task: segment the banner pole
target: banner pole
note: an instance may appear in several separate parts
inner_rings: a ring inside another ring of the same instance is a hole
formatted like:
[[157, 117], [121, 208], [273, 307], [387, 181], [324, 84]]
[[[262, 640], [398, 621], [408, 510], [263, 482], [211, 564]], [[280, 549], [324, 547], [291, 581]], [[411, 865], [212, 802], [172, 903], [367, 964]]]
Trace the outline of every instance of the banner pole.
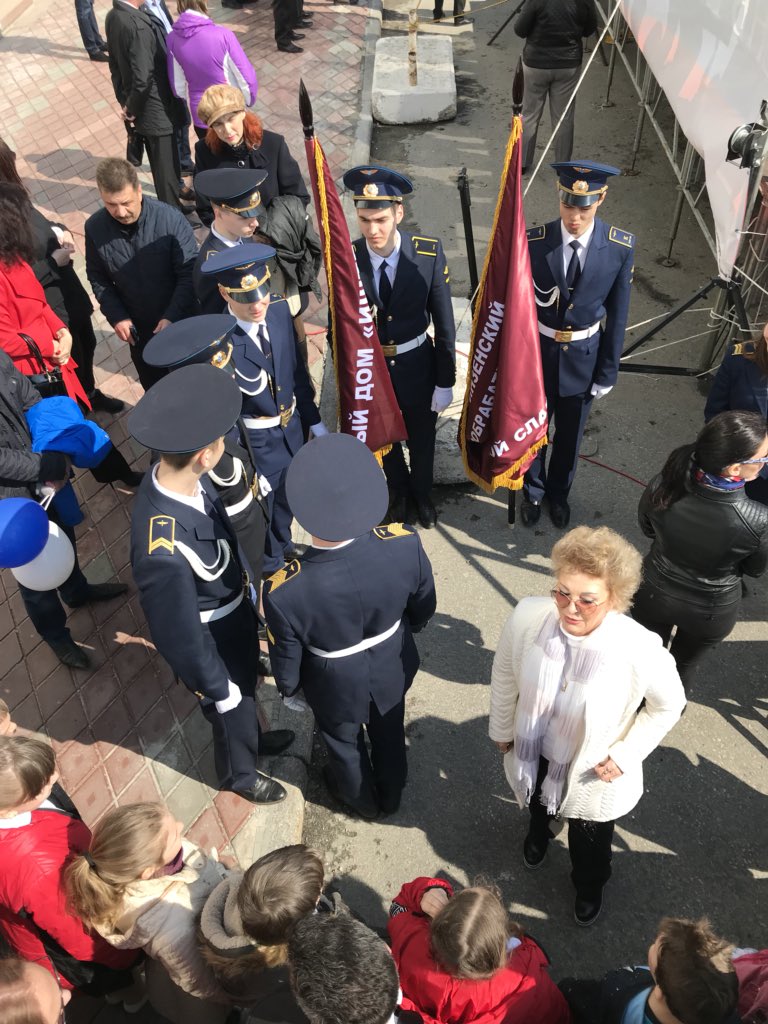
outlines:
[[471, 300], [478, 288], [479, 280], [471, 212], [471, 202], [468, 173], [465, 165], [459, 171], [457, 179], [457, 185], [459, 193], [467, 254], [470, 283], [469, 297]]

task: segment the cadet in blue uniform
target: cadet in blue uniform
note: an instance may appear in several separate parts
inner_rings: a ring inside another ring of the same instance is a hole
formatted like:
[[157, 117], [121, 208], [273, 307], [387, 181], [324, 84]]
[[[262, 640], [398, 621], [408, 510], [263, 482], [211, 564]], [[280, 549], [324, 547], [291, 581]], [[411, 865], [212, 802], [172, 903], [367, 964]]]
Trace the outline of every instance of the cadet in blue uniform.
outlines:
[[[408, 431], [409, 473], [400, 442], [395, 444], [383, 461], [390, 493], [389, 519], [396, 522], [408, 519], [408, 497], [413, 498], [421, 526], [433, 528], [437, 517], [431, 495], [437, 415], [451, 404], [455, 379], [455, 327], [446, 259], [439, 239], [399, 233], [398, 227], [404, 216], [403, 197], [413, 192], [412, 182], [398, 172], [372, 165], [348, 170], [343, 177], [345, 186], [352, 191], [362, 235], [353, 244], [362, 284], [373, 312], [395, 393]], [[431, 323], [433, 338], [427, 333]]]
[[549, 446], [542, 448], [525, 476], [521, 514], [524, 525], [533, 525], [540, 519], [542, 498], [548, 497], [551, 520], [558, 527], [565, 528], [571, 519], [568, 497], [575, 473], [582, 436], [593, 399], [605, 396], [616, 383], [629, 306], [634, 254], [634, 236], [619, 228], [609, 226], [595, 216], [598, 208], [605, 201], [607, 178], [621, 173], [617, 168], [586, 161], [551, 164], [557, 172], [561, 218], [528, 231], [529, 253], [539, 320], [540, 343], [550, 426], [555, 432]]
[[254, 456], [272, 489], [268, 495], [270, 523], [266, 541], [264, 571], [271, 574], [292, 557], [291, 524], [293, 518], [285, 496], [285, 473], [294, 455], [298, 452], [310, 430], [316, 435], [327, 432], [320, 419], [308, 373], [301, 358], [295, 329], [286, 303], [275, 296], [270, 296], [268, 262], [277, 255], [272, 247], [250, 243], [212, 255], [201, 268], [203, 275], [212, 275], [238, 324], [232, 336], [235, 378], [243, 395], [243, 420]]
[[259, 736], [255, 698], [258, 663], [257, 619], [251, 602], [253, 590], [234, 531], [207, 475], [217, 465], [224, 448], [224, 435], [232, 428], [240, 412], [241, 396], [233, 378], [210, 365], [185, 366], [159, 381], [137, 404], [127, 423], [132, 436], [142, 444], [161, 453], [160, 460], [145, 477], [133, 504], [131, 536], [131, 564], [141, 603], [156, 647], [182, 681], [200, 699], [202, 711], [213, 729], [215, 763], [220, 789], [232, 790], [253, 803], [272, 803], [286, 797], [281, 785], [256, 769], [258, 753], [279, 753], [293, 741], [293, 732], [281, 729]]
[[202, 314], [218, 314], [226, 312], [227, 302], [220, 294], [215, 278], [201, 274], [201, 267], [212, 254], [228, 249], [251, 240], [265, 216], [265, 209], [262, 203], [259, 187], [267, 177], [267, 171], [229, 167], [204, 171], [196, 175], [194, 184], [196, 192], [211, 201], [214, 216], [209, 232], [202, 244], [193, 269], [193, 283]]
[[[386, 512], [388, 494], [385, 479], [371, 452], [353, 436], [331, 434], [309, 442], [295, 458], [287, 474], [287, 495], [297, 520], [313, 537], [306, 554], [278, 572], [264, 585], [264, 602], [271, 656], [276, 682], [287, 703], [301, 691], [313, 712], [330, 757], [326, 780], [333, 793], [346, 805], [366, 818], [397, 811], [407, 774], [404, 728], [404, 699], [420, 663], [412, 634], [422, 628], [435, 613], [436, 597], [431, 566], [417, 533], [400, 523], [373, 529]], [[371, 745], [371, 758], [366, 751], [364, 725]]]

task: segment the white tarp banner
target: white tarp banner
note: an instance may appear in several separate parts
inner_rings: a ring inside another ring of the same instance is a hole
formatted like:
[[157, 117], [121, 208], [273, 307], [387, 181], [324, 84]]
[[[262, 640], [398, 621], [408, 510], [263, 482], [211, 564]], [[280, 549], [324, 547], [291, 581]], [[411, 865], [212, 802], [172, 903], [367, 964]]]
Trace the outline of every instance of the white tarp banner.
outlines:
[[722, 276], [729, 277], [737, 255], [748, 187], [749, 171], [725, 162], [728, 138], [737, 126], [758, 120], [761, 100], [768, 97], [768, 0], [622, 0], [621, 9], [643, 54], [664, 91], [685, 134], [705, 162], [706, 183], [716, 231], [718, 269]]

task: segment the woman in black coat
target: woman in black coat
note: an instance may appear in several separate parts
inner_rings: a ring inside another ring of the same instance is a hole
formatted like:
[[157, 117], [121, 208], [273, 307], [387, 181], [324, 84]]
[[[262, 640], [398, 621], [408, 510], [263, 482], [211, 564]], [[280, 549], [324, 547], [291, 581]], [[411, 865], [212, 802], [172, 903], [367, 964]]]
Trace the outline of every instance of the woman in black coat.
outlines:
[[695, 442], [678, 448], [670, 454], [661, 473], [647, 485], [638, 509], [639, 527], [654, 541], [643, 565], [643, 581], [633, 600], [632, 616], [669, 643], [673, 627], [677, 629], [670, 646], [683, 684], [688, 690], [698, 661], [730, 633], [737, 619], [742, 595], [742, 576], [760, 577], [768, 566], [768, 508], [746, 497], [744, 484], [755, 479], [768, 460], [768, 439], [765, 418], [755, 412], [727, 411], [716, 415], [701, 431]]
[[[267, 177], [259, 188], [262, 204], [267, 207], [276, 196], [297, 195], [306, 206], [309, 202], [309, 196], [297, 162], [291, 154], [283, 136], [264, 129], [260, 117], [246, 110], [244, 95], [239, 89], [228, 85], [213, 85], [203, 94], [197, 112], [199, 118], [209, 126], [206, 136], [197, 142], [195, 149], [196, 172], [224, 167], [262, 169], [267, 171]], [[205, 198], [197, 195], [197, 213], [207, 227], [211, 224], [213, 216], [210, 204]]]

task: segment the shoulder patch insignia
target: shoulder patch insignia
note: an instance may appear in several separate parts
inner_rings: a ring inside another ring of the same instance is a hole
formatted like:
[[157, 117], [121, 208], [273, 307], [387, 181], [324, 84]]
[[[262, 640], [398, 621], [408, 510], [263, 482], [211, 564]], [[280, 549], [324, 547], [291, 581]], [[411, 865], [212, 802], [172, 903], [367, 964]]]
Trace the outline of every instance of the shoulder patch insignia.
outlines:
[[175, 518], [165, 515], [152, 516], [149, 522], [149, 531], [148, 554], [152, 554], [155, 550], [166, 549], [170, 554], [174, 554], [175, 530]]
[[546, 227], [543, 225], [531, 228], [526, 231], [528, 242], [544, 239], [546, 232]]
[[611, 226], [609, 232], [609, 241], [611, 241], [629, 248], [633, 248], [635, 237], [634, 235], [619, 228]]
[[294, 560], [273, 574], [267, 581], [268, 593], [272, 593], [290, 579], [294, 578], [301, 572], [301, 562], [297, 559]]
[[406, 524], [398, 523], [392, 523], [385, 526], [376, 527], [372, 532], [380, 539], [387, 540], [399, 537], [408, 536], [415, 532], [414, 528]]
[[437, 253], [438, 243], [437, 239], [418, 236], [412, 236], [412, 241], [417, 254], [427, 256], [436, 257]]

